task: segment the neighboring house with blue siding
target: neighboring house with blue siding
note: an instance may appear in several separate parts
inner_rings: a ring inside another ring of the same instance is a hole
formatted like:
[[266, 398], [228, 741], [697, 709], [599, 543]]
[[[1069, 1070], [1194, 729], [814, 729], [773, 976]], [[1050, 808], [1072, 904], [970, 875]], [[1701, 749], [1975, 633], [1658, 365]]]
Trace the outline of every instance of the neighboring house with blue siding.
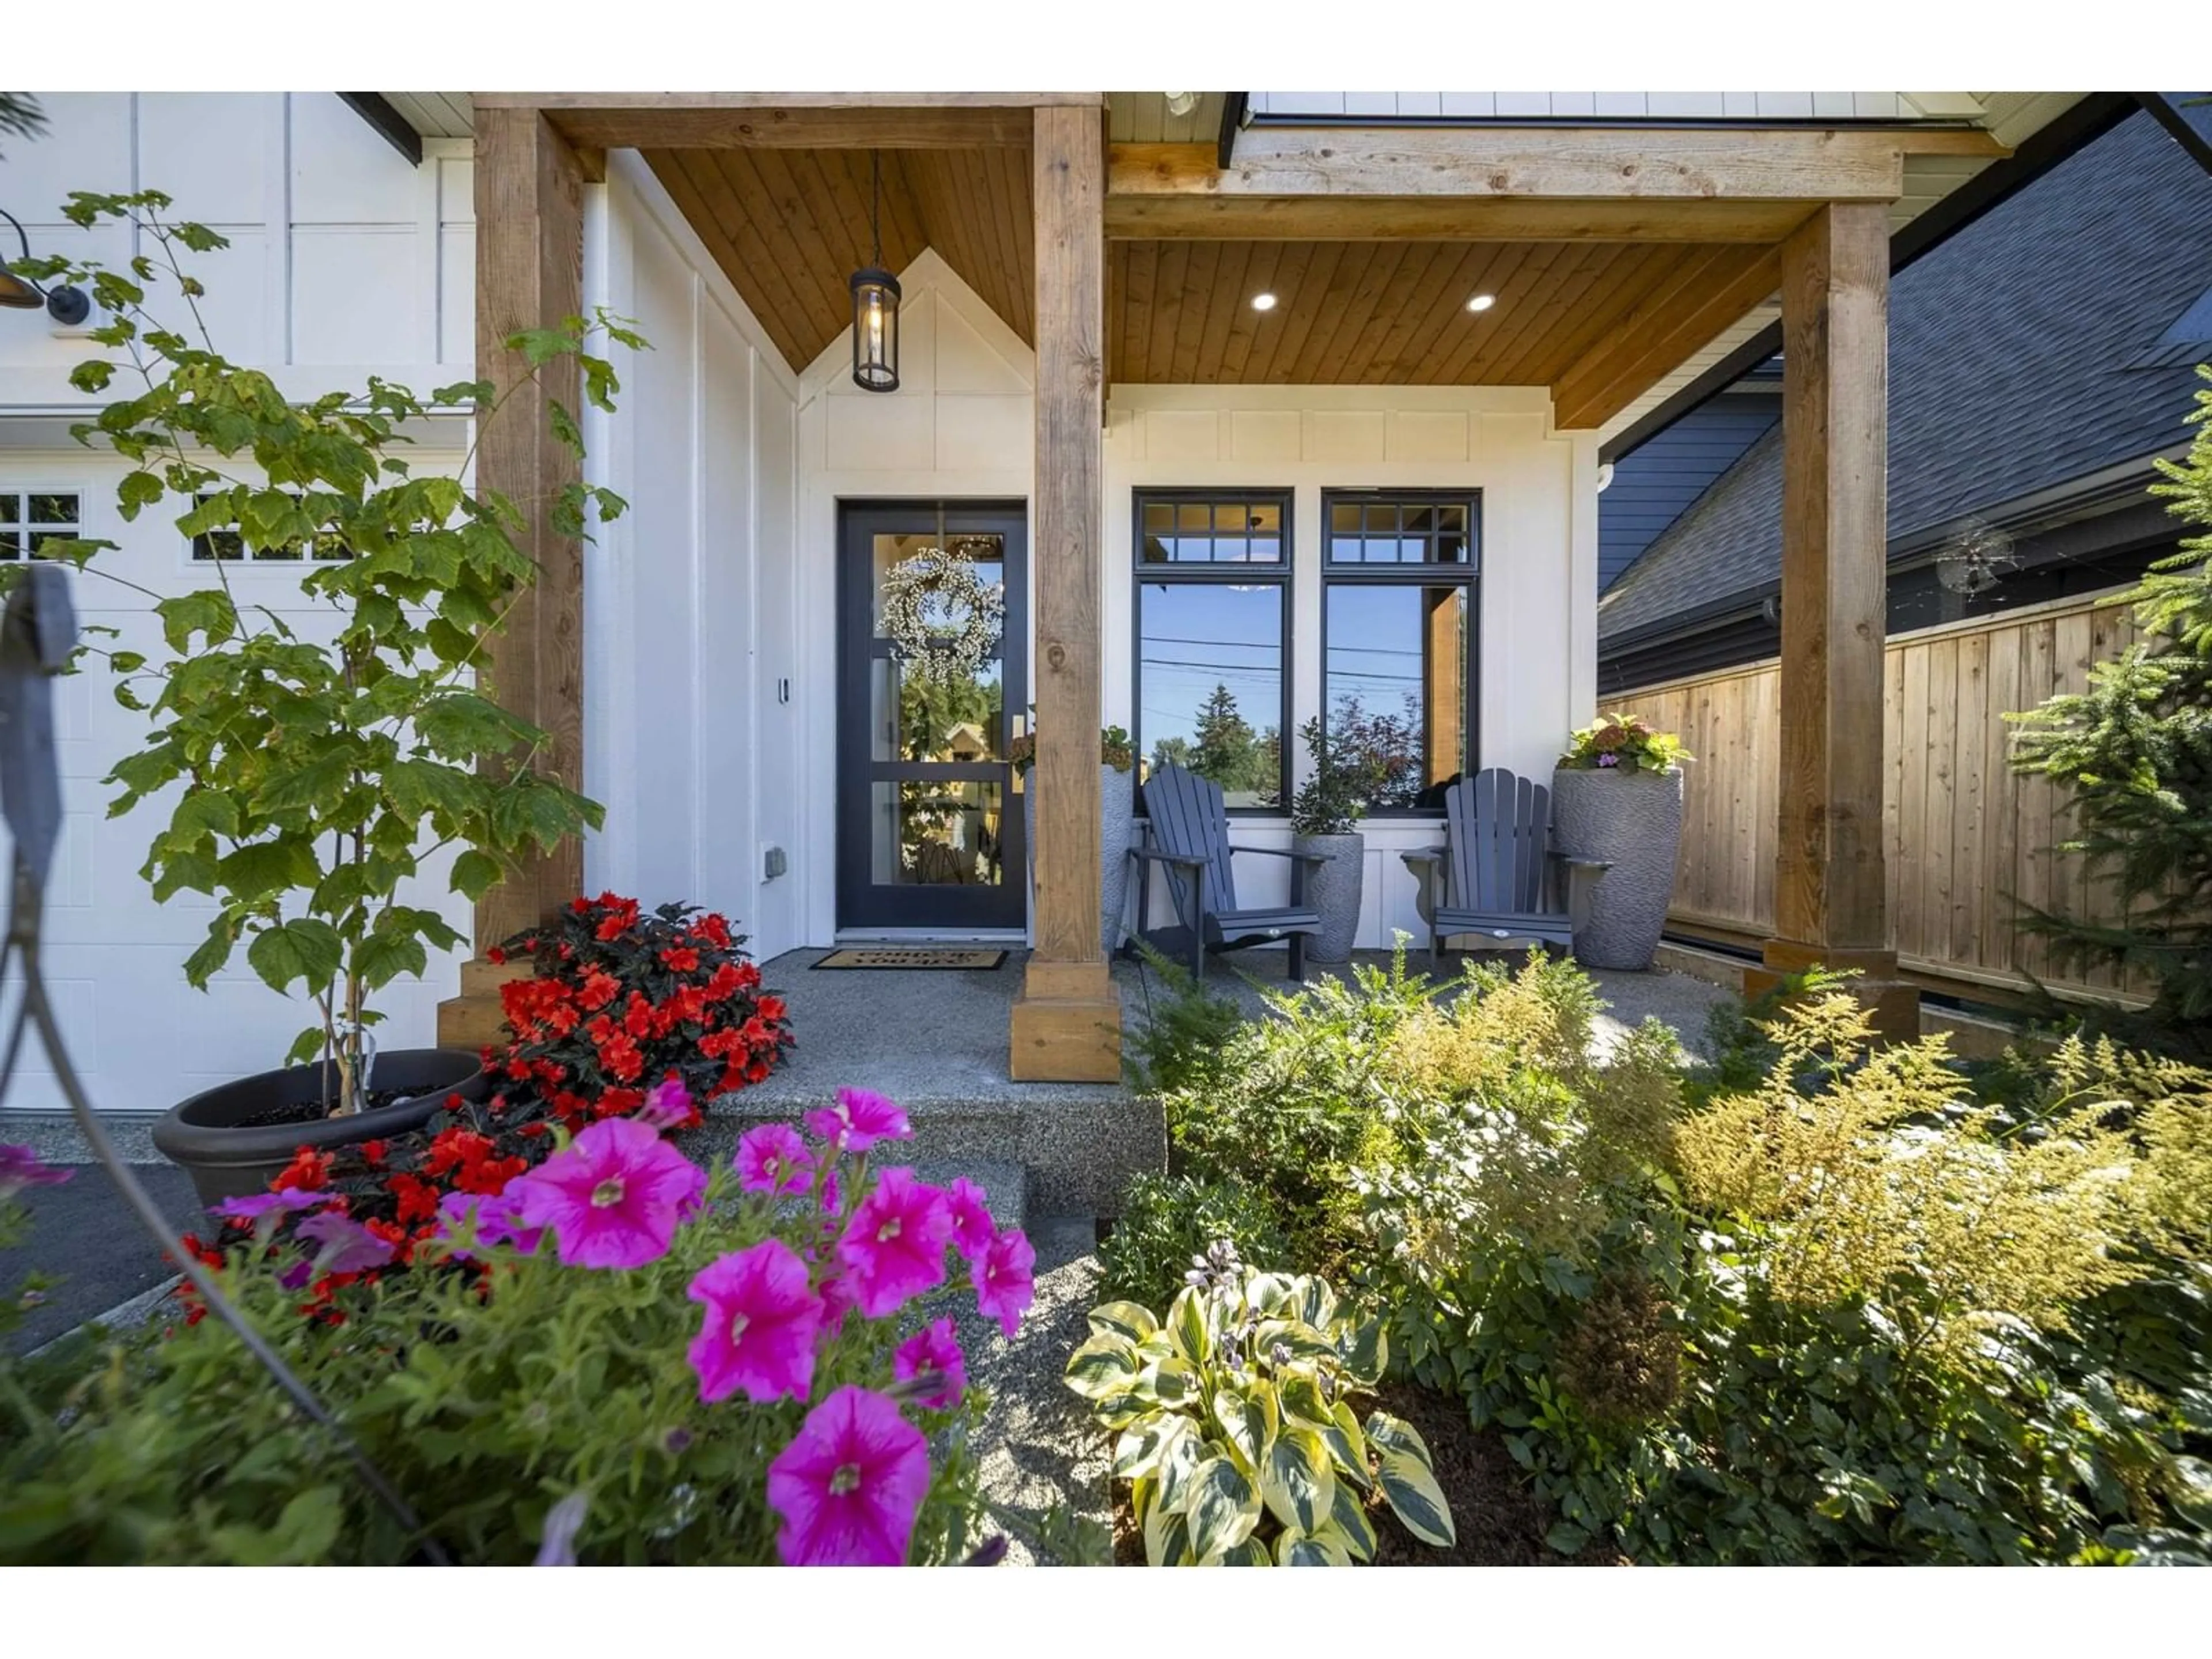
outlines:
[[[1891, 305], [1889, 445], [1889, 628], [1892, 632], [2106, 589], [2135, 580], [2150, 561], [2174, 550], [2181, 527], [2147, 491], [2156, 459], [2184, 451], [2197, 363], [2212, 358], [2212, 173], [2148, 112], [2133, 114], [1893, 278]], [[1603, 589], [1599, 612], [1601, 696], [1774, 655], [1778, 648], [1782, 447], [1779, 423], [1751, 445]], [[1938, 580], [1937, 562], [1976, 523], [2008, 538], [2013, 562], [1984, 592], [1956, 592]], [[1601, 514], [1632, 465], [1664, 440], [1661, 434], [1619, 462]]]
[[1778, 357], [1690, 412], [1615, 463], [1599, 501], [1599, 586], [1602, 592], [1715, 482], [1779, 421], [1781, 408], [1780, 366]]

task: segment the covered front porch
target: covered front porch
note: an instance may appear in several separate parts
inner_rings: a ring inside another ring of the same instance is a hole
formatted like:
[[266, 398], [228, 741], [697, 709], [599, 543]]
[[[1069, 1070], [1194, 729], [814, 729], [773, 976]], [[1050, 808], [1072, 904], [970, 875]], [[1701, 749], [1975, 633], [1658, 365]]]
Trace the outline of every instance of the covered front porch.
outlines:
[[[518, 872], [478, 906], [478, 951], [545, 917], [601, 872], [672, 869], [769, 940], [826, 947], [844, 933], [834, 848], [858, 807], [838, 754], [838, 562], [855, 501], [978, 502], [1011, 509], [1026, 546], [1028, 635], [1006, 653], [996, 714], [1009, 738], [1035, 709], [1025, 955], [956, 997], [931, 974], [887, 977], [883, 996], [916, 1003], [910, 1024], [799, 1023], [822, 1051], [917, 1041], [930, 1056], [929, 1018], [959, 1028], [963, 1080], [1114, 1085], [1130, 983], [1109, 967], [1099, 939], [1103, 725], [1142, 722], [1127, 557], [1135, 490], [1272, 486], [1311, 537], [1334, 489], [1464, 487], [1491, 523], [1461, 761], [1538, 774], [1594, 708], [1597, 435], [1778, 292], [1787, 348], [1782, 815], [1773, 970], [1821, 961], [1855, 968], [1890, 1029], [1913, 1029], [1882, 906], [1881, 669], [1887, 231], [1909, 156], [1999, 153], [1980, 129], [1902, 124], [1670, 130], [1549, 126], [1225, 128], [1218, 143], [1113, 142], [1105, 94], [480, 94], [474, 116], [477, 336], [484, 374], [504, 386], [520, 378], [502, 338], [615, 299], [659, 308], [629, 412], [586, 434], [643, 514], [662, 499], [654, 466], [687, 443], [695, 457], [668, 520], [700, 550], [681, 579], [658, 587], [659, 537], [588, 552], [553, 522], [574, 464], [526, 410], [486, 436], [478, 481], [528, 507], [541, 581], [516, 607], [491, 665], [495, 692], [554, 737], [542, 763], [607, 801], [609, 836]], [[850, 385], [848, 274], [935, 267], [982, 311], [937, 305], [936, 375], [878, 398]], [[1322, 579], [1285, 527], [1279, 742], [1325, 696], [1321, 660], [1288, 648], [1325, 634]], [[441, 1017], [447, 1041], [481, 1042], [496, 1027], [498, 969], [477, 961]], [[708, 556], [734, 443], [746, 478], [744, 571]], [[1006, 383], [944, 366], [955, 325], [1012, 370]], [[684, 686], [663, 686], [664, 665], [606, 644], [610, 629], [688, 656]], [[1385, 825], [1393, 847], [1441, 838], [1418, 814]], [[1000, 842], [1016, 815], [1009, 774], [991, 823]], [[1385, 943], [1391, 914], [1377, 907], [1362, 939]], [[522, 392], [575, 406], [574, 386]]]

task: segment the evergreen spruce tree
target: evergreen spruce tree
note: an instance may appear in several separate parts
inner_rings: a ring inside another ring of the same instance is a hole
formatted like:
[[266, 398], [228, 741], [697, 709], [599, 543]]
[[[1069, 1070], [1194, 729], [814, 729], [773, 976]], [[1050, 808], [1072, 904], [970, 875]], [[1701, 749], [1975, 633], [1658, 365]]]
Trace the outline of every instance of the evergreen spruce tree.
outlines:
[[[2059, 848], [2087, 856], [2125, 902], [2125, 920], [2112, 924], [2029, 908], [2030, 926], [2051, 939], [2060, 963], [2097, 963], [2148, 971], [2158, 987], [2154, 1003], [2138, 1018], [2107, 1013], [2103, 1021], [2193, 1052], [2212, 1052], [2212, 390], [2198, 390], [2189, 422], [2197, 428], [2186, 461], [2156, 463], [2164, 477], [2151, 490], [2171, 500], [2170, 512], [2207, 532], [2185, 538], [2177, 554], [2156, 563], [2130, 597], [2144, 639], [2116, 660], [2094, 666], [2087, 691], [2058, 696], [2021, 715], [2014, 769], [2052, 778], [2073, 797], [2080, 832]], [[2197, 374], [2212, 384], [2212, 367], [2199, 367]]]

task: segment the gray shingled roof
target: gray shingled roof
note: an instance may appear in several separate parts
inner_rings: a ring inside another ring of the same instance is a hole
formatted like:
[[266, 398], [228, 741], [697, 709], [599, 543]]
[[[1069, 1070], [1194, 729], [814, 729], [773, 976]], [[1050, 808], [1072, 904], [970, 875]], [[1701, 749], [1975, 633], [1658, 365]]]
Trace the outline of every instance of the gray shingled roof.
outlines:
[[[1893, 545], [1958, 518], [2179, 444], [2196, 381], [2191, 364], [2149, 350], [2212, 283], [2212, 179], [2150, 116], [2135, 114], [1896, 276], [1891, 299], [1889, 531]], [[1613, 585], [1599, 612], [1601, 639], [1614, 639], [1727, 599], [1769, 591], [1779, 574], [1781, 430], [1778, 426], [1716, 482]]]

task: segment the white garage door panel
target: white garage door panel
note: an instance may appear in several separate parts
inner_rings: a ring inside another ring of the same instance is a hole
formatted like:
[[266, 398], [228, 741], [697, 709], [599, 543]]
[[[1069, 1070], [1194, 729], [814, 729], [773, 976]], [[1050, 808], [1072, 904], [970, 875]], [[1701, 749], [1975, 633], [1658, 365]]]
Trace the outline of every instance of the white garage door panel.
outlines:
[[[64, 1032], [95, 1104], [105, 1110], [159, 1111], [196, 1091], [278, 1064], [296, 1034], [314, 1018], [310, 1003], [270, 993], [239, 957], [202, 993], [185, 983], [181, 963], [204, 937], [214, 905], [190, 893], [159, 906], [139, 873], [149, 840], [167, 820], [168, 801], [153, 799], [119, 820], [106, 817], [114, 788], [100, 782], [118, 759], [143, 743], [149, 717], [116, 703], [109, 670], [96, 659], [58, 686], [57, 737], [66, 817], [47, 900], [45, 963]], [[210, 566], [191, 564], [168, 508], [125, 525], [112, 505], [119, 466], [78, 453], [8, 449], [0, 427], [0, 491], [70, 489], [81, 495], [85, 534], [116, 541], [102, 566], [160, 594], [183, 593], [210, 583]], [[375, 1001], [386, 1018], [377, 1036], [387, 1050], [434, 1042], [437, 1002], [457, 993], [459, 953], [434, 956], [426, 979], [390, 986]], [[120, 639], [92, 638], [103, 649], [135, 649], [157, 659], [166, 647], [143, 596], [87, 572], [71, 578], [81, 623], [116, 628]], [[298, 564], [225, 567], [240, 607], [266, 606], [307, 639], [328, 640], [336, 622], [298, 592]], [[471, 923], [469, 905], [447, 887], [454, 851], [438, 853], [401, 891], [401, 902], [437, 909], [465, 934]], [[44, 1056], [27, 1054], [0, 1112], [64, 1109]], [[12, 1022], [21, 985], [0, 985], [0, 1020]], [[438, 456], [417, 452], [416, 468], [426, 471]], [[0, 860], [13, 856], [4, 830], [0, 830]]]

